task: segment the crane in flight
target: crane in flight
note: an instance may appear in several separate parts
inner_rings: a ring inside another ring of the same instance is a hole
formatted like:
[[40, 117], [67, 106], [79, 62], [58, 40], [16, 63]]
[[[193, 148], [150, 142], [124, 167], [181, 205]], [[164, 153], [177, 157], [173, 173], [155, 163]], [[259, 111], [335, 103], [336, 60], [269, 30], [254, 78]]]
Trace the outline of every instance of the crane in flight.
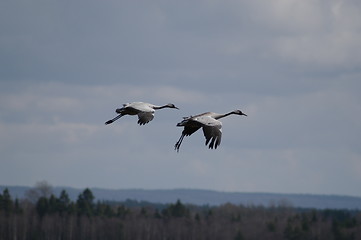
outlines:
[[129, 103], [123, 104], [123, 108], [119, 108], [114, 112], [118, 113], [118, 115], [112, 119], [105, 122], [106, 125], [110, 124], [122, 117], [122, 116], [127, 115], [138, 115], [138, 124], [140, 125], [144, 125], [152, 120], [154, 117], [155, 110], [157, 110], [165, 108], [171, 108], [180, 109], [175, 106], [175, 105], [170, 103], [162, 106], [159, 106], [148, 103], [142, 102], [131, 102], [133, 103]]
[[175, 150], [178, 152], [184, 137], [191, 135], [202, 127], [204, 135], [206, 139], [205, 145], [209, 147], [211, 149], [215, 149], [219, 146], [221, 142], [222, 132], [221, 127], [222, 129], [222, 123], [218, 119], [228, 116], [232, 114], [248, 116], [239, 110], [235, 110], [228, 113], [222, 114], [212, 112], [208, 112], [204, 113], [194, 116], [184, 117], [182, 121], [177, 124], [178, 127], [184, 127], [181, 136], [175, 145]]

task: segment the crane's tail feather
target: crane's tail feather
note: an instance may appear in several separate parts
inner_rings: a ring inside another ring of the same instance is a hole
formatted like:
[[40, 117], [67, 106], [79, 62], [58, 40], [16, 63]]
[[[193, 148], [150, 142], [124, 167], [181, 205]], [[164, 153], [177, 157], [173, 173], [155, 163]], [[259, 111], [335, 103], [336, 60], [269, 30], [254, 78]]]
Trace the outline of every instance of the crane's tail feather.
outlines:
[[119, 114], [119, 115], [110, 120], [109, 119], [106, 123], [105, 121], [105, 125], [111, 124], [112, 123], [122, 117], [124, 115]]

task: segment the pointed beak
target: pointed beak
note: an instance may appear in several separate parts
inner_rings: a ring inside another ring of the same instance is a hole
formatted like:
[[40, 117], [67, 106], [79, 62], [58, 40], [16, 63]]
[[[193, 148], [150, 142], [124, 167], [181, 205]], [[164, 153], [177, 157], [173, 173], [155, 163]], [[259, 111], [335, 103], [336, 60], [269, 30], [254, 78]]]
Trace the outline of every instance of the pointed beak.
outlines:
[[242, 115], [247, 116], [246, 114], [242, 113]]
[[179, 108], [175, 106], [174, 108], [179, 110]]

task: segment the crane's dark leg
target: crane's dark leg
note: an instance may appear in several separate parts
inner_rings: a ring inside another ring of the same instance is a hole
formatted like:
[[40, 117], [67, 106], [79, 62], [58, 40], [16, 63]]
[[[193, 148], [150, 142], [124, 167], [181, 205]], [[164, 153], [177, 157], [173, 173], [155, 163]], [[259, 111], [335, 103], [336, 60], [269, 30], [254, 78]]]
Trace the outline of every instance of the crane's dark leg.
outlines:
[[182, 134], [178, 141], [177, 141], [175, 145], [175, 149], [178, 153], [179, 151], [179, 149], [185, 135], [186, 134]]
[[119, 115], [112, 119], [107, 121], [106, 123], [105, 121], [105, 125], [106, 125], [110, 124], [122, 117], [124, 115], [119, 114]]

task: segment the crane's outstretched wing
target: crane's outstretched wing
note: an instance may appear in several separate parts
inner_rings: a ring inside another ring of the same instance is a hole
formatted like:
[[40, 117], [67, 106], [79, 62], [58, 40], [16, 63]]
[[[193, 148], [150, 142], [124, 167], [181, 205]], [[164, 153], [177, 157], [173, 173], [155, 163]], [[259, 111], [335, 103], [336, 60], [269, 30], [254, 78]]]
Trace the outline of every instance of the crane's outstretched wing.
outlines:
[[221, 141], [222, 133], [220, 124], [215, 126], [203, 126], [203, 132], [206, 139], [206, 141], [205, 145], [208, 145], [209, 142], [209, 148], [211, 149], [215, 148], [216, 150], [219, 145], [220, 145]]
[[202, 124], [203, 128], [203, 132], [206, 139], [205, 145], [207, 145], [211, 149], [215, 148], [215, 149], [219, 146], [221, 142], [222, 132], [221, 127], [222, 129], [222, 123], [219, 121], [211, 117], [207, 116], [201, 116], [203, 117], [198, 117], [193, 120], [197, 121]]
[[154, 116], [154, 113], [152, 112], [139, 112], [138, 115], [138, 124], [143, 125], [144, 125], [152, 120], [153, 120]]

